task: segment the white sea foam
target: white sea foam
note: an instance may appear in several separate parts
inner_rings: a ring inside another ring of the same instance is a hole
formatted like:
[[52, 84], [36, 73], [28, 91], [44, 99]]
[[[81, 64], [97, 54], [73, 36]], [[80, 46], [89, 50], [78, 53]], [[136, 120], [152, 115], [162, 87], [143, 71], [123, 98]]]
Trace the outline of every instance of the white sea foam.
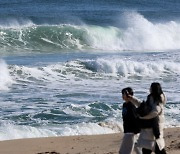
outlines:
[[83, 122], [83, 123], [71, 125], [63, 124], [59, 126], [53, 127], [54, 126], [50, 126], [42, 127], [44, 126], [39, 127], [35, 127], [19, 125], [15, 125], [11, 123], [6, 123], [1, 125], [0, 128], [0, 140], [18, 139], [23, 138], [33, 138], [40, 137], [59, 136], [65, 136], [80, 135], [107, 134], [113, 133], [122, 132], [122, 128], [121, 123], [106, 122], [100, 123], [87, 123]]
[[64, 63], [52, 64], [45, 66], [41, 67], [35, 66], [20, 66], [16, 65], [13, 67], [12, 67], [11, 71], [17, 80], [32, 81], [34, 82], [33, 79], [42, 81], [47, 82], [60, 81], [64, 81], [74, 79], [82, 74], [85, 76], [87, 76], [89, 75], [85, 73], [92, 73], [92, 71], [85, 69], [81, 63], [80, 65], [78, 61], [69, 61], [71, 62]]
[[[114, 121], [108, 121], [96, 123], [87, 123], [85, 122], [77, 124], [70, 125], [66, 124], [62, 124], [58, 126], [59, 125], [53, 126], [45, 126], [37, 127], [18, 125], [10, 124], [4, 124], [0, 126], [0, 140], [20, 139], [23, 138], [30, 138], [59, 136], [65, 136], [84, 135], [88, 135], [107, 134], [123, 132], [123, 130], [122, 123], [116, 120]], [[177, 123], [179, 122], [176, 119], [172, 120], [173, 119], [169, 120], [171, 121], [167, 120], [166, 121], [165, 127], [178, 127]]]
[[4, 124], [0, 126], [0, 140], [18, 139], [23, 138], [31, 138], [42, 137], [55, 136], [57, 135], [56, 132], [54, 132], [50, 130], [43, 128], [37, 128], [29, 126], [16, 125], [12, 124]]
[[147, 19], [142, 15], [136, 12], [131, 12], [129, 13], [124, 13], [122, 17], [121, 15], [119, 22], [120, 27], [114, 27], [110, 26], [110, 27], [87, 26], [87, 30], [89, 35], [89, 39], [91, 43], [91, 46], [96, 49], [112, 51], [115, 50], [121, 50], [119, 51], [130, 50], [139, 51], [139, 50], [143, 51], [154, 50], [154, 51], [159, 50], [180, 49], [180, 35], [179, 37], [180, 29], [180, 23], [176, 21], [171, 21], [160, 23], [154, 23]]
[[80, 135], [90, 135], [95, 134], [93, 135], [98, 134], [107, 134], [121, 132], [122, 130], [122, 126], [120, 124], [116, 123], [117, 124], [105, 122], [103, 123], [82, 123], [70, 126], [66, 126], [63, 130], [61, 135], [63, 136]]
[[[14, 66], [11, 70], [11, 74], [14, 73], [15, 78], [18, 80], [30, 81], [34, 82], [37, 80], [46, 82], [61, 81], [65, 82], [66, 81], [81, 79], [88, 79], [101, 77], [103, 80], [102, 75], [105, 77], [110, 76], [125, 78], [134, 77], [147, 77], [158, 78], [165, 77], [171, 75], [180, 74], [179, 62], [175, 62], [159, 60], [155, 61], [138, 61], [129, 59], [111, 58], [99, 58], [95, 60], [72, 61], [65, 63], [53, 64], [41, 67], [33, 66], [34, 67], [24, 66]], [[7, 67], [5, 63], [2, 63], [1, 67], [4, 72], [1, 77], [2, 82], [1, 85], [8, 84], [6, 83], [11, 83], [11, 77], [9, 76]], [[6, 81], [4, 83], [3, 77]]]
[[9, 72], [8, 66], [5, 62], [4, 60], [0, 60], [0, 71], [1, 69], [0, 74], [0, 90], [8, 90], [9, 88], [14, 82]]
[[157, 61], [140, 61], [142, 62], [132, 60], [115, 58], [99, 58], [96, 60], [88, 61], [86, 65], [89, 66], [93, 67], [92, 69], [96, 70], [99, 73], [104, 73], [113, 75], [117, 76], [126, 77], [135, 76], [148, 77], [152, 77], [165, 76], [171, 74], [180, 74], [180, 72], [179, 63], [159, 60]]
[[62, 111], [64, 112], [68, 115], [75, 116], [79, 117], [78, 116], [88, 117], [92, 117], [92, 115], [91, 115], [86, 112], [92, 108], [90, 107], [86, 104], [87, 105], [82, 104], [84, 105], [80, 104], [82, 105], [76, 104], [69, 104], [71, 105], [67, 107]]
[[127, 27], [124, 32], [123, 36], [124, 40], [124, 48], [126, 49], [130, 48], [132, 50], [162, 50], [175, 49], [179, 49], [180, 47], [180, 36], [178, 35], [180, 31], [180, 23], [178, 23], [174, 21], [170, 21], [166, 23], [153, 23], [145, 18], [141, 15], [133, 12], [129, 14], [129, 13], [125, 15], [125, 21], [127, 25]]

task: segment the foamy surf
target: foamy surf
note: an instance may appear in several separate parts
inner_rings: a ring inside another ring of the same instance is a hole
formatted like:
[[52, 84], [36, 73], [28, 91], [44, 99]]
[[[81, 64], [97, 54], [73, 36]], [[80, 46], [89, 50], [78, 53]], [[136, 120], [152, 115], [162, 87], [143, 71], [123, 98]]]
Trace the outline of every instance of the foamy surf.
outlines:
[[[139, 61], [123, 58], [125, 59], [121, 59], [117, 57], [112, 58], [108, 57], [98, 58], [94, 60], [86, 59], [88, 60], [78, 60], [55, 64], [51, 64], [46, 66], [18, 66], [16, 65], [11, 67], [9, 71], [16, 80], [20, 80], [32, 82], [40, 81], [45, 82], [55, 82], [62, 81], [67, 82], [65, 81], [80, 79], [84, 80], [89, 79], [108, 79], [108, 77], [112, 77], [126, 79], [130, 78], [135, 80], [139, 77], [144, 78], [160, 78], [164, 77], [164, 78], [175, 75], [180, 74], [179, 62], [165, 61], [161, 60], [153, 61]], [[6, 77], [8, 74], [7, 70], [5, 70]], [[9, 81], [11, 77], [9, 75]], [[3, 67], [7, 68], [6, 66]]]
[[[28, 126], [24, 126], [7, 123], [0, 126], [0, 139], [1, 141], [6, 140], [18, 139], [27, 138], [47, 137], [58, 136], [66, 136], [85, 135], [94, 135], [105, 134], [122, 133], [123, 131], [122, 122], [112, 121], [112, 119], [109, 121], [97, 123], [87, 123], [85, 122], [77, 124], [70, 125], [64, 124], [53, 126], [42, 126], [38, 127]], [[166, 122], [165, 127], [174, 127], [176, 122], [175, 120], [174, 120], [170, 122]]]
[[14, 83], [15, 83], [12, 78], [10, 74], [8, 66], [5, 62], [5, 61], [1, 59], [0, 62], [0, 71], [1, 69], [0, 74], [0, 91], [3, 90], [8, 90], [10, 86]]

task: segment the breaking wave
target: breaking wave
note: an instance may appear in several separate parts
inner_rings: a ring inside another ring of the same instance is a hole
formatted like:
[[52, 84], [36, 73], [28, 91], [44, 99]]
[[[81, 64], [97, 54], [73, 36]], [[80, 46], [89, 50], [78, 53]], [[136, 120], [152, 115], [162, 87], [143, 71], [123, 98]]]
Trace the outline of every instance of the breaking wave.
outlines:
[[165, 78], [171, 76], [175, 76], [180, 73], [179, 62], [161, 61], [163, 60], [155, 61], [136, 61], [124, 59], [114, 58], [116, 59], [110, 58], [99, 58], [95, 60], [78, 60], [62, 63], [53, 64], [39, 67], [35, 66], [29, 67], [31, 66], [19, 66], [15, 65], [10, 68], [10, 72], [12, 77], [19, 81], [20, 80], [31, 82], [45, 82], [61, 81], [65, 82], [65, 81], [69, 82], [69, 80], [84, 79], [108, 79], [109, 77], [122, 78], [126, 79], [129, 78], [133, 79], [150, 77], [148, 78]]
[[14, 25], [1, 25], [0, 30], [0, 52], [12, 51], [10, 52], [19, 51], [27, 51], [25, 50], [44, 52], [62, 51], [71, 50], [91, 50], [116, 51], [132, 50], [133, 51], [146, 51], [165, 50], [169, 50], [180, 49], [180, 36], [178, 35], [180, 31], [180, 23], [176, 21], [172, 21], [159, 23], [154, 23], [145, 18], [144, 16], [136, 12], [129, 13], [124, 13], [119, 19], [119, 27], [108, 26], [82, 25], [63, 24], [57, 25], [34, 25], [31, 21], [21, 22], [13, 20]]

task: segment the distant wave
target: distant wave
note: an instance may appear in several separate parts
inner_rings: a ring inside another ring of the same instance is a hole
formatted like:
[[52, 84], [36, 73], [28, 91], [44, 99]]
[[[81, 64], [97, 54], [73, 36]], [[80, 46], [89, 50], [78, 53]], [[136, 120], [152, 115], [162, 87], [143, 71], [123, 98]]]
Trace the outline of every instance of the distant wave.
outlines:
[[19, 24], [14, 21], [14, 25], [6, 26], [1, 26], [0, 31], [0, 52], [4, 52], [9, 51], [13, 52], [20, 51], [32, 51], [47, 52], [60, 51], [73, 50], [80, 51], [84, 50], [121, 51], [127, 50], [136, 51], [146, 51], [167, 50], [180, 49], [180, 23], [175, 21], [171, 21], [164, 23], [153, 23], [149, 21], [140, 14], [134, 12], [129, 13], [124, 13], [119, 22], [120, 22], [119, 27], [109, 26], [105, 27], [101, 26], [89, 25], [72, 25], [68, 24], [54, 25], [34, 25], [31, 21], [23, 22]]

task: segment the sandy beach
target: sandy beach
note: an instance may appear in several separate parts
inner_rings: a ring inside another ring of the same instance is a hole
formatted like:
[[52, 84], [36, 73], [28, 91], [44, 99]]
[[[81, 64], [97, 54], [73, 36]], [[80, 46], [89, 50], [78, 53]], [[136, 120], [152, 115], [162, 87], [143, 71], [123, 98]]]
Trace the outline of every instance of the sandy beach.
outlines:
[[[1, 141], [0, 144], [0, 154], [117, 154], [122, 140], [123, 133], [118, 133], [118, 134], [96, 135], [81, 136], [59, 137], [36, 138], [32, 139], [21, 139], [15, 140]], [[165, 129], [165, 135], [166, 149], [169, 154], [179, 154], [180, 152], [180, 128], [169, 128]]]

